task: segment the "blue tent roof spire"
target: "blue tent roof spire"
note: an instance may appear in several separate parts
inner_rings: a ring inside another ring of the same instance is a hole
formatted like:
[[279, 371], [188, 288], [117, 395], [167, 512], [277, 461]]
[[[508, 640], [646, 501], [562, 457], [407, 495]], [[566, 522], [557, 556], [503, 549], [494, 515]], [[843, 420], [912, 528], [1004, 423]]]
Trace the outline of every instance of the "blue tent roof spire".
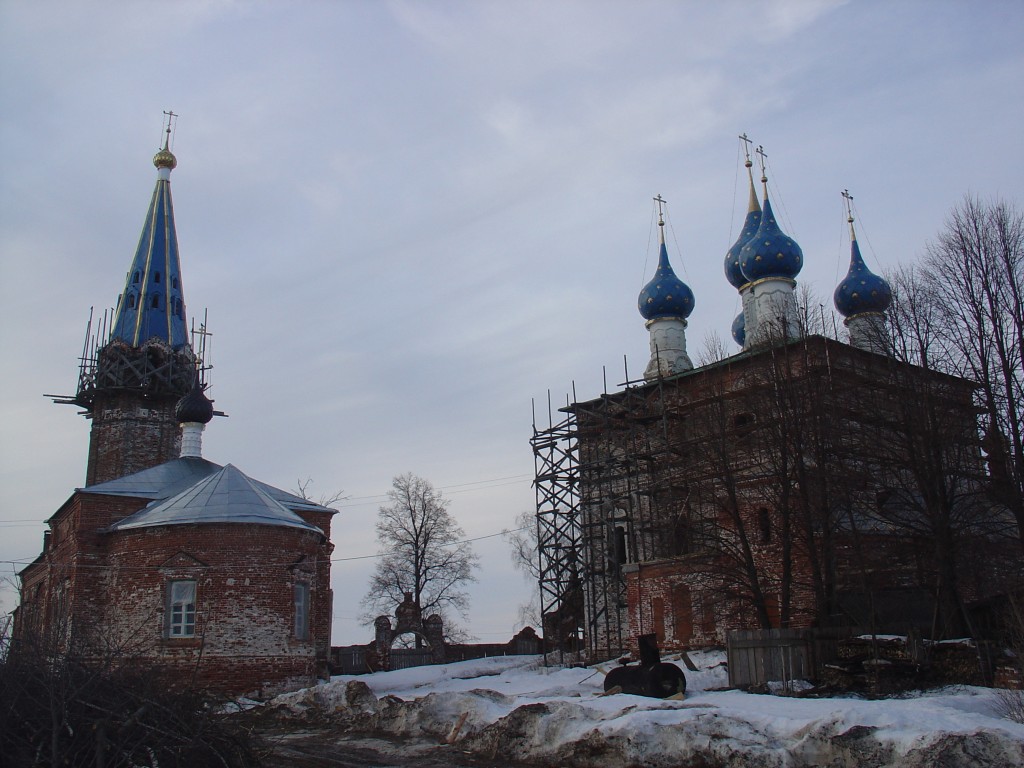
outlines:
[[176, 351], [188, 345], [188, 339], [183, 289], [169, 178], [178, 161], [169, 148], [173, 113], [169, 113], [165, 143], [152, 160], [158, 171], [158, 177], [137, 248], [115, 311], [110, 340], [118, 340], [138, 348], [151, 339], [160, 340]]

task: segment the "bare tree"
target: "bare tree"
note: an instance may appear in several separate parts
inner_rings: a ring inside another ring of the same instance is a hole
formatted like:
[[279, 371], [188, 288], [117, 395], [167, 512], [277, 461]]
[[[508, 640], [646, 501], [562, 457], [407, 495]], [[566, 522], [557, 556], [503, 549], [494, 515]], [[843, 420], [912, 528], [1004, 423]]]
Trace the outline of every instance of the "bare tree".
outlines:
[[519, 606], [519, 619], [521, 624], [542, 627], [539, 592], [537, 588], [541, 576], [536, 515], [533, 511], [528, 510], [519, 513], [515, 519], [515, 528], [511, 530], [505, 529], [502, 534], [510, 548], [510, 556], [514, 567], [521, 572], [526, 580], [533, 587], [530, 600]]
[[311, 491], [311, 486], [314, 480], [308, 476], [305, 480], [297, 480], [296, 486], [291, 492], [305, 500], [314, 502], [324, 507], [330, 507], [339, 502], [349, 498], [343, 490], [339, 489], [332, 492], [321, 494], [319, 498], [314, 498]]
[[976, 387], [963, 379], [965, 359], [951, 339], [947, 301], [936, 285], [935, 275], [923, 269], [907, 268], [890, 277], [894, 299], [889, 315], [891, 346], [895, 359], [914, 366], [892, 365], [889, 382], [895, 395], [887, 404], [879, 403], [871, 426], [876, 450], [874, 473], [886, 486], [870, 514], [884, 526], [924, 545], [920, 551], [922, 576], [933, 582], [936, 601], [935, 631], [953, 637], [971, 629], [964, 606], [965, 584], [982, 577], [982, 571], [996, 563], [996, 553], [990, 550], [987, 557], [970, 557], [970, 547], [1005, 536], [1007, 529], [1006, 509], [986, 498], [989, 487], [984, 471], [976, 411], [972, 402]]
[[797, 308], [797, 321], [802, 335], [818, 335], [835, 339], [839, 338], [838, 320], [831, 301], [827, 301], [814, 291], [812, 286], [805, 284], [799, 284], [796, 300]]
[[390, 614], [408, 592], [423, 616], [439, 614], [451, 625], [453, 612], [465, 618], [469, 598], [463, 587], [475, 579], [473, 571], [478, 565], [478, 557], [464, 541], [465, 533], [448, 511], [448, 500], [427, 480], [410, 473], [394, 477], [392, 488], [388, 493], [390, 504], [380, 507], [376, 526], [380, 555], [366, 595], [362, 601], [365, 622], [370, 624], [377, 615]]
[[717, 331], [711, 330], [704, 336], [701, 347], [697, 353], [696, 367], [701, 367], [721, 361], [733, 354], [730, 349]]
[[751, 380], [749, 388], [740, 394], [728, 391], [719, 383], [703, 393], [685, 419], [679, 419], [674, 426], [679, 453], [690, 458], [686, 471], [688, 496], [684, 505], [684, 536], [677, 536], [675, 551], [662, 554], [667, 556], [704, 553], [709, 556], [692, 559], [691, 567], [709, 577], [715, 585], [713, 592], [716, 601], [747, 606], [760, 628], [772, 627], [772, 614], [777, 605], [772, 598], [780, 592], [777, 570], [764, 568], [761, 555], [763, 535], [758, 519], [751, 516], [751, 507], [757, 507], [749, 478], [756, 470], [760, 455], [766, 447], [754, 415], [764, 395], [764, 383]]
[[1024, 358], [1024, 212], [1000, 200], [987, 203], [969, 195], [951, 211], [936, 241], [929, 244], [923, 263], [930, 291], [934, 294], [941, 324], [938, 331], [956, 372], [978, 383], [978, 403], [983, 415], [982, 427], [994, 499], [1011, 510], [1017, 522], [1019, 539], [1024, 547]]
[[50, 612], [48, 622], [27, 621], [14, 641], [7, 657], [0, 665], [0, 761], [5, 765], [62, 766], [142, 766], [175, 765], [235, 767], [257, 765], [262, 747], [260, 740], [240, 725], [218, 714], [222, 702], [194, 687], [182, 687], [182, 679], [135, 658], [132, 642], [118, 642], [96, 628], [102, 624], [70, 630], [71, 618], [55, 600], [49, 605], [29, 606]]

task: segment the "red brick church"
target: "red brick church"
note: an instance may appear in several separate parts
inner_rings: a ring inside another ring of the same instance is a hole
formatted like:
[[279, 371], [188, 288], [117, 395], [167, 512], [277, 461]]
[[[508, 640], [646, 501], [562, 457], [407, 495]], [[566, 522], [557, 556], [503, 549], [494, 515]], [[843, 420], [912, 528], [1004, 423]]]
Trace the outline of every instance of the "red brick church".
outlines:
[[742, 232], [724, 260], [725, 275], [743, 309], [731, 327], [740, 351], [695, 367], [687, 352], [685, 331], [695, 304], [693, 292], [671, 269], [660, 215], [660, 256], [655, 275], [639, 294], [638, 307], [650, 336], [650, 358], [643, 377], [596, 398], [568, 403], [546, 428], [534, 432], [542, 610], [546, 637], [555, 637], [564, 650], [583, 650], [591, 660], [611, 659], [636, 646], [636, 637], [653, 633], [663, 649], [680, 650], [725, 642], [729, 630], [850, 627], [935, 638], [974, 636], [983, 601], [1003, 595], [1024, 579], [1011, 513], [990, 496], [991, 459], [982, 448], [972, 382], [896, 359], [888, 313], [892, 295], [888, 282], [868, 269], [859, 251], [850, 208], [851, 259], [848, 273], [835, 290], [833, 302], [847, 329], [844, 340], [824, 336], [838, 331], [811, 327], [795, 292], [804, 254], [776, 223], [763, 173], [763, 207], [750, 176], [750, 201]]
[[204, 382], [207, 369], [188, 332], [169, 177], [177, 162], [167, 142], [154, 158], [158, 176], [139, 244], [114, 310], [87, 343], [76, 394], [56, 401], [79, 407], [92, 424], [86, 480], [48, 520], [41, 554], [21, 572], [20, 605], [15, 613], [13, 652], [70, 657], [86, 663], [141, 664], [165, 676], [171, 685], [190, 685], [227, 695], [265, 695], [309, 685], [326, 675], [331, 623], [330, 524], [335, 511], [250, 478], [232, 464], [220, 465], [201, 456], [201, 434], [215, 413]]

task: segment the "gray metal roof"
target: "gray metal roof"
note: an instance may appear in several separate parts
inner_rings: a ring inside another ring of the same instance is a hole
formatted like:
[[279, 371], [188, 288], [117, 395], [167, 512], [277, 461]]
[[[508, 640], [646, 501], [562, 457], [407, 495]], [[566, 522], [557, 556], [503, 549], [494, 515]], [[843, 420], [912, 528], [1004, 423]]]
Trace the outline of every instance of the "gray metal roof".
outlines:
[[[79, 489], [83, 493], [136, 497], [155, 500], [169, 499], [208, 476], [223, 469], [222, 465], [197, 457], [181, 457], [121, 478]], [[335, 511], [308, 500], [256, 480], [251, 481], [278, 502], [289, 509], [299, 511]]]
[[219, 464], [197, 457], [187, 457], [174, 459], [164, 463], [123, 477], [83, 488], [78, 490], [85, 493], [153, 499], [165, 499], [176, 494], [222, 468]]
[[276, 500], [261, 484], [253, 480], [229, 463], [199, 480], [175, 495], [163, 501], [155, 501], [142, 510], [110, 526], [111, 531], [180, 524], [238, 523], [299, 528], [322, 533], [320, 529], [308, 523]]

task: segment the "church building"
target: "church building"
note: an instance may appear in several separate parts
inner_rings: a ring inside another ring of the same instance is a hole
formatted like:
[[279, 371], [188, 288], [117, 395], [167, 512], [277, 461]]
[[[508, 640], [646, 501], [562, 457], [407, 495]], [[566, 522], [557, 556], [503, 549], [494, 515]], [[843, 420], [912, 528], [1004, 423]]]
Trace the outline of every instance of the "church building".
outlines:
[[41, 554], [20, 573], [20, 604], [15, 614], [13, 652], [65, 657], [88, 664], [137, 664], [165, 678], [170, 686], [191, 686], [229, 696], [261, 696], [309, 685], [326, 675], [331, 623], [330, 524], [335, 511], [255, 480], [231, 464], [221, 465], [202, 457], [202, 432], [216, 414], [206, 390], [203, 344], [189, 336], [169, 177], [177, 162], [169, 147], [171, 127], [167, 125], [168, 140], [154, 158], [158, 176], [139, 242], [113, 313], [88, 332], [76, 394], [55, 401], [77, 406], [92, 424], [85, 481], [48, 520]]
[[796, 279], [803, 265], [802, 248], [776, 222], [762, 168], [763, 203], [758, 200], [748, 155], [749, 206], [740, 237], [725, 255], [725, 275], [743, 306], [731, 329], [739, 351], [695, 368], [687, 351], [686, 328], [697, 301], [669, 263], [659, 196], [660, 255], [655, 275], [639, 294], [638, 308], [649, 333], [651, 354], [642, 379], [594, 399], [568, 403], [546, 429], [534, 428], [541, 599], [546, 635], [586, 652], [591, 660], [612, 658], [633, 648], [639, 635], [656, 634], [661, 647], [680, 650], [724, 643], [729, 630], [845, 626], [892, 632], [920, 629], [926, 637], [955, 637], [970, 633], [969, 604], [1022, 577], [1018, 553], [993, 546], [1009, 517], [986, 493], [987, 466], [981, 449], [972, 382], [898, 360], [891, 352], [890, 285], [867, 268], [857, 241], [851, 205], [847, 198], [851, 256], [848, 274], [835, 289], [834, 304], [848, 331], [844, 342], [797, 303]]

